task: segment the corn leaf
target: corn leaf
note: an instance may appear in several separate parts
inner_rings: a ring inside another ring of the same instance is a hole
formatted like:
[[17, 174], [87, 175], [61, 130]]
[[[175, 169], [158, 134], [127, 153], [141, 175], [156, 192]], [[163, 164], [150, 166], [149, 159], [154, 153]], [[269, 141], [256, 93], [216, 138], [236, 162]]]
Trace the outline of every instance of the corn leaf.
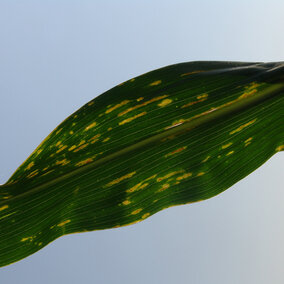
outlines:
[[161, 210], [172, 206], [205, 200], [222, 192], [255, 170], [274, 154], [284, 149], [284, 63], [198, 62], [189, 62], [170, 66], [153, 71], [123, 83], [95, 98], [66, 119], [45, 139], [4, 185], [0, 186], [0, 266], [4, 266], [19, 260], [39, 250], [55, 239], [65, 234], [120, 227], [141, 221]]

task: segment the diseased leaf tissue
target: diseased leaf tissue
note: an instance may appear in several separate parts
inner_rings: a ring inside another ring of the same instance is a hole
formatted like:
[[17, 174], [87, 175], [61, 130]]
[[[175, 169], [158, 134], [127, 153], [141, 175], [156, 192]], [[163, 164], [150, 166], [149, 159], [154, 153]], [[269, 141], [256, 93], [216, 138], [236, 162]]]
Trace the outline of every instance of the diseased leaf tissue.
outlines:
[[153, 71], [123, 83], [95, 98], [65, 120], [48, 136], [0, 189], [0, 267], [19, 260], [37, 251], [55, 239], [65, 234], [118, 227], [138, 222], [167, 207], [200, 201], [215, 196], [252, 172], [277, 152], [284, 150], [284, 63], [197, 62], [189, 62], [170, 66]]

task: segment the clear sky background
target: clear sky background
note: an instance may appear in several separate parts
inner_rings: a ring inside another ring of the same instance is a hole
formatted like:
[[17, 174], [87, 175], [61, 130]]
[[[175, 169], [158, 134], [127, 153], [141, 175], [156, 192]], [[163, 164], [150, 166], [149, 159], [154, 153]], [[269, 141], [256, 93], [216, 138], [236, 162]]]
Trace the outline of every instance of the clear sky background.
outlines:
[[[151, 0], [128, 0], [32, 1], [0, 0], [0, 183], [4, 183], [33, 150], [61, 121], [91, 99], [121, 82], [151, 70], [171, 64], [196, 60], [284, 61], [284, 4], [283, 0], [240, 0], [236, 1], [208, 0], [185, 1]], [[162, 284], [207, 283], [229, 284], [233, 283], [284, 284], [283, 256], [284, 252], [284, 211], [283, 170], [284, 156], [283, 152], [276, 155], [256, 171], [219, 196], [196, 204], [174, 207], [163, 211], [136, 225], [116, 229], [69, 235], [58, 239], [35, 254], [19, 262], [0, 269], [0, 283], [15, 284], [100, 283]]]

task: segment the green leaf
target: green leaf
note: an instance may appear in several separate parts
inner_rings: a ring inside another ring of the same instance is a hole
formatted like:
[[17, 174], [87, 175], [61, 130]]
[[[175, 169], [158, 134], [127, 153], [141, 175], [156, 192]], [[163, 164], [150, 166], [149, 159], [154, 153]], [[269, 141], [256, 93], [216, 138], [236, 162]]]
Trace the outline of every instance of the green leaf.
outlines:
[[277, 152], [284, 149], [284, 63], [196, 62], [189, 62], [170, 66], [150, 72], [119, 85], [99, 96], [84, 106], [65, 120], [48, 136], [0, 189], [0, 267], [19, 260], [37, 251], [55, 239], [65, 234], [118, 227], [135, 223], [143, 220], [161, 210], [172, 206], [205, 200], [222, 192], [253, 171]]

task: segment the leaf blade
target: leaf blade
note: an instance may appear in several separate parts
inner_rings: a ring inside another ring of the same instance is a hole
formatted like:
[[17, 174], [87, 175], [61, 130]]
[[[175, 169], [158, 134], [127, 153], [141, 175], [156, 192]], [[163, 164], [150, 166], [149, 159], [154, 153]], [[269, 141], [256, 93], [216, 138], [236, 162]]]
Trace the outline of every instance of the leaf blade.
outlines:
[[[4, 215], [0, 216], [1, 234], [0, 265], [8, 264], [34, 252], [59, 236], [77, 231], [111, 228], [143, 220], [156, 212], [170, 206], [207, 199], [221, 192], [245, 176], [259, 166], [277, 151], [283, 143], [283, 85], [281, 80], [283, 64], [212, 63], [208, 62], [207, 71], [201, 72], [198, 63], [163, 68], [137, 78], [133, 81], [113, 89], [89, 103], [62, 123], [43, 144], [45, 148], [38, 154], [40, 146], [1, 189], [2, 197], [11, 196], [1, 202], [2, 206], [12, 206], [2, 210]], [[81, 127], [75, 144], [80, 148], [80, 141], [91, 139], [89, 145], [75, 152], [76, 147], [69, 151], [75, 140], [66, 147], [68, 141], [62, 139], [64, 133], [70, 133], [73, 121], [80, 115]], [[53, 166], [56, 175], [33, 175], [35, 165], [40, 162], [42, 169], [47, 166], [43, 158], [55, 153], [58, 161], [66, 161]], [[90, 159], [88, 147], [97, 143], [96, 139], [101, 139], [100, 146], [91, 148], [94, 154], [100, 153], [104, 147], [108, 148], [98, 159], [71, 169], [66, 167], [70, 163], [75, 164]], [[93, 117], [99, 118], [102, 113], [108, 116], [101, 115], [104, 124], [98, 130], [108, 134], [117, 128], [117, 132], [108, 140], [103, 142], [107, 137], [92, 138], [100, 133], [94, 132], [89, 136], [84, 136], [86, 132], [95, 131], [100, 122], [95, 124]], [[239, 166], [237, 172], [235, 167], [241, 157], [250, 166], [243, 169]], [[144, 112], [152, 114], [150, 123], [145, 119], [146, 115], [138, 115]], [[178, 69], [178, 80], [168, 80]], [[63, 164], [66, 172], [56, 171]], [[216, 175], [221, 172], [228, 180]], [[114, 96], [113, 103], [109, 105], [109, 99]], [[98, 107], [99, 111], [94, 114], [94, 107]], [[112, 144], [103, 144], [118, 139]], [[165, 91], [169, 92], [171, 96], [166, 96]], [[270, 137], [269, 142], [262, 138]], [[137, 87], [132, 87], [136, 80]]]

